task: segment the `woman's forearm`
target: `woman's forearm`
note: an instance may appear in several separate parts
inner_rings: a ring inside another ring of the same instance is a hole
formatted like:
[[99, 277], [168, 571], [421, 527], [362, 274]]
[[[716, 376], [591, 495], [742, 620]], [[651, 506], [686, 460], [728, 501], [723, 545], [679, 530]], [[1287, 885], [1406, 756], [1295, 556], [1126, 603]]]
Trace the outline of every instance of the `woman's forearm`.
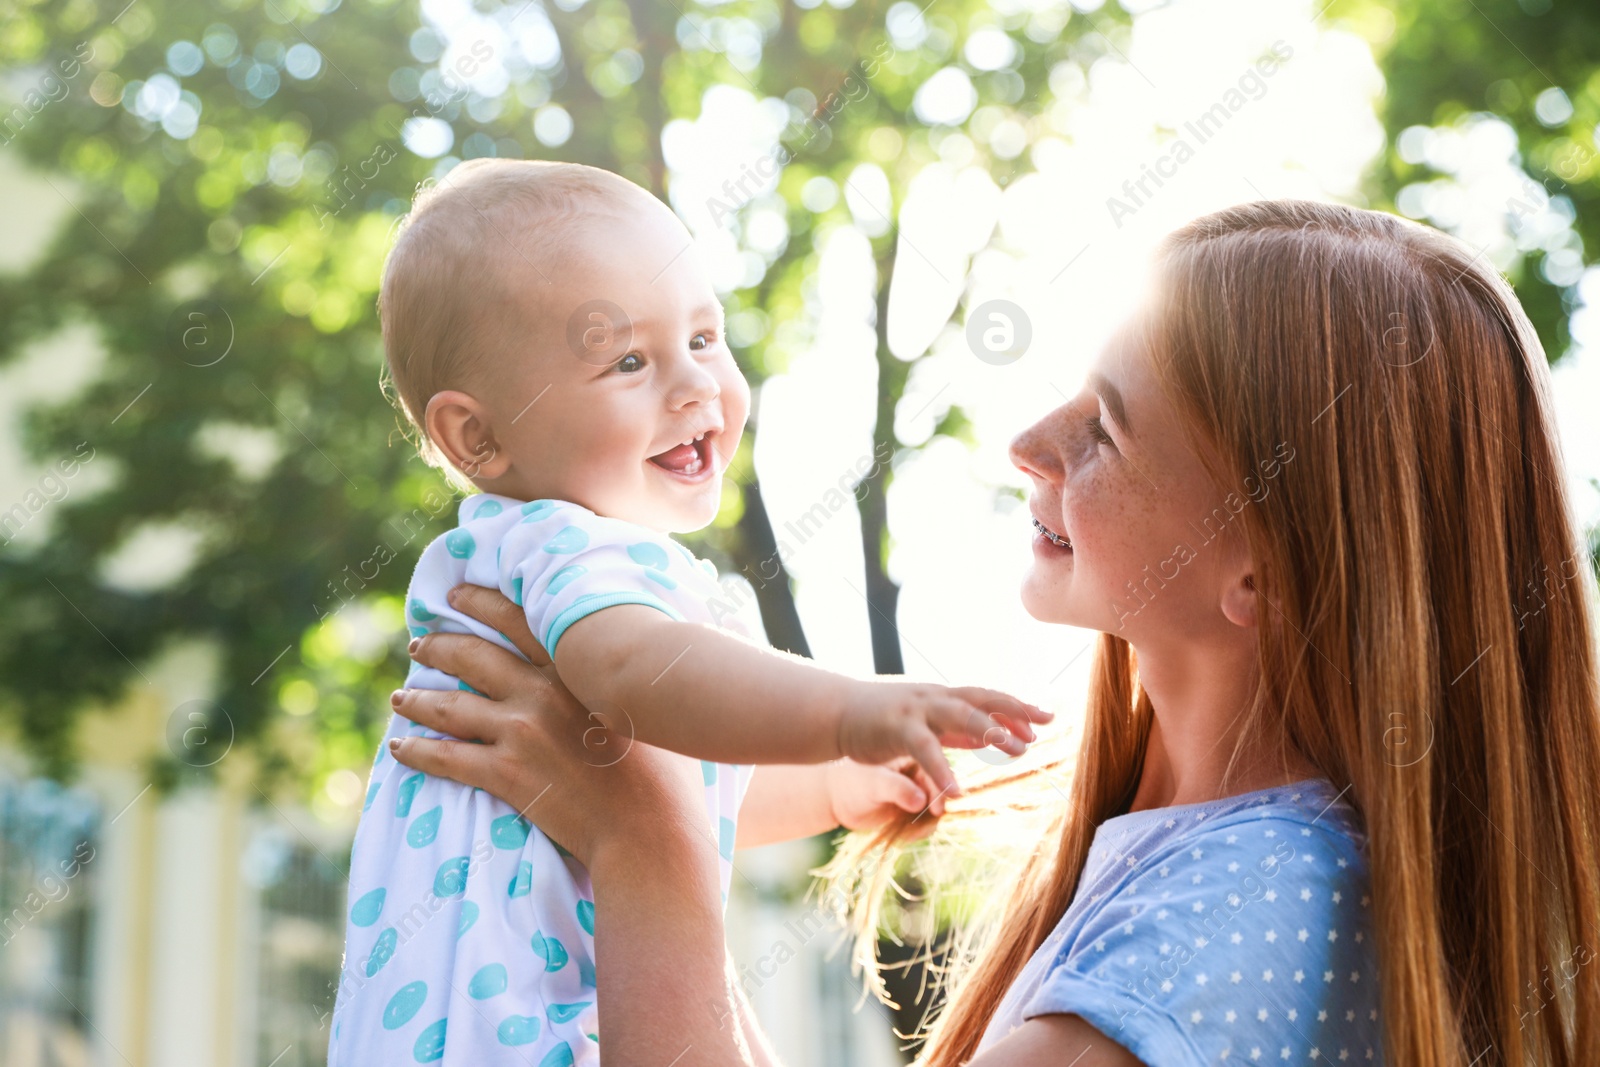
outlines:
[[677, 1067], [768, 1067], [766, 1057], [751, 1050], [726, 966], [717, 855], [709, 845], [680, 836], [676, 845], [667, 834], [665, 843], [643, 855], [637, 847], [596, 856], [589, 867], [595, 895], [596, 968], [601, 1046], [607, 1061], [621, 1064], [670, 1063]]

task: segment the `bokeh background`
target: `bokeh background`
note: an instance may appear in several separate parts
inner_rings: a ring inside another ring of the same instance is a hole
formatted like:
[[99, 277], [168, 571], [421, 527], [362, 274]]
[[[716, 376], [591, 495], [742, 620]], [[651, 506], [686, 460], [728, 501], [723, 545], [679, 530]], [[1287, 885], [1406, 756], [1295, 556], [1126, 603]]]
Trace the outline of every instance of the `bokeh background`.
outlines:
[[[1074, 717], [1092, 634], [1034, 623], [1016, 602], [1031, 531], [1004, 445], [1016, 431], [1075, 393], [1100, 343], [1135, 296], [1153, 242], [1193, 215], [1246, 200], [1296, 195], [1391, 210], [1461, 236], [1514, 282], [1552, 363], [1571, 483], [1593, 559], [1600, 516], [1600, 151], [1600, 10], [1589, 0], [1186, 0], [1170, 3], [1033, 0], [588, 0], [72, 0], [0, 4], [0, 644], [0, 1064], [320, 1065], [339, 963], [349, 845], [391, 690], [405, 676], [403, 594], [419, 549], [449, 526], [456, 498], [411, 451], [381, 390], [376, 288], [392, 230], [419, 185], [471, 157], [554, 158], [615, 169], [669, 202], [692, 231], [726, 301], [730, 338], [758, 401], [714, 526], [684, 540], [716, 563], [774, 643], [839, 669], [998, 686]], [[900, 1012], [866, 999], [804, 888], [833, 844], [827, 837], [740, 854], [729, 936], [758, 1010], [789, 1065], [894, 1065], [918, 1013], [916, 969], [899, 976]], [[962, 913], [911, 905], [896, 910], [884, 952], [901, 959], [938, 939]]]

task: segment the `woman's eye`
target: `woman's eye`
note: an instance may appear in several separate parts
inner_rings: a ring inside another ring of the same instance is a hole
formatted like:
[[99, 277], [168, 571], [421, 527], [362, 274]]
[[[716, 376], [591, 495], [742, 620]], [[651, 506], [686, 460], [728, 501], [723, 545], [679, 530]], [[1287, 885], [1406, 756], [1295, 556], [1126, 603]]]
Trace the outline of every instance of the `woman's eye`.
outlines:
[[1085, 426], [1091, 439], [1100, 444], [1114, 445], [1113, 440], [1105, 430], [1099, 416], [1095, 415], [1085, 418]]
[[644, 367], [643, 358], [638, 353], [628, 353], [612, 366], [620, 373], [627, 374], [635, 373]]

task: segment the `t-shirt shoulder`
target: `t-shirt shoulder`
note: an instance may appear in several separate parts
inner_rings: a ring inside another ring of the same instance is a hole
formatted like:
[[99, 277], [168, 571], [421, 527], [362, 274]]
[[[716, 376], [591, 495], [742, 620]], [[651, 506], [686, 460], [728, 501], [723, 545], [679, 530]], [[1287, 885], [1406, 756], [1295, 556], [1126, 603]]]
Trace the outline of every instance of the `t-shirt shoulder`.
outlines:
[[519, 506], [520, 515], [502, 534], [498, 567], [502, 589], [525, 610], [532, 631], [552, 657], [563, 634], [577, 621], [608, 606], [635, 604], [650, 607], [677, 621], [702, 618], [707, 591], [715, 589], [716, 567], [698, 558], [670, 537], [637, 524], [600, 515], [570, 501], [538, 500]]
[[[1376, 981], [1364, 836], [1352, 811], [1316, 791], [1306, 797], [1215, 810], [1159, 809], [1107, 820], [1096, 837], [1082, 884], [1087, 893], [1076, 929], [1065, 939], [1021, 1013], [1024, 1019], [1051, 1013], [1077, 1013], [1149, 1064], [1217, 1063], [1223, 1049], [1246, 1061], [1254, 1048], [1278, 1060], [1281, 1051], [1306, 1044], [1296, 1058], [1303, 1061], [1313, 1047], [1331, 1059], [1344, 1047], [1363, 1060], [1376, 1024]], [[1307, 1040], [1278, 1040], [1296, 1032]]]

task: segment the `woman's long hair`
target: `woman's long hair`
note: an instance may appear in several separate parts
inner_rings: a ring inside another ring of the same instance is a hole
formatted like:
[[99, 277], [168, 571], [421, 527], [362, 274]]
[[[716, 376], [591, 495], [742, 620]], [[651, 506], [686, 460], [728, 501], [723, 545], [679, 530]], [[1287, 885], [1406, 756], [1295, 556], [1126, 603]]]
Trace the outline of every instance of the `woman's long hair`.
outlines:
[[[1321, 203], [1287, 200], [1246, 204], [1204, 216], [1169, 235], [1159, 249], [1141, 330], [1161, 382], [1218, 486], [1242, 496], [1281, 444], [1295, 451], [1267, 493], [1237, 512], [1260, 596], [1257, 690], [1238, 737], [1275, 729], [1357, 808], [1367, 832], [1386, 1059], [1410, 1067], [1600, 1064], [1600, 714], [1594, 636], [1592, 563], [1566, 495], [1545, 355], [1528, 319], [1500, 274], [1459, 240], [1392, 215]], [[1128, 642], [1102, 634], [1064, 808], [977, 940], [955, 954], [957, 975], [919, 1062], [926, 1067], [957, 1067], [971, 1059], [1006, 990], [1073, 900], [1096, 827], [1131, 804], [1153, 715]], [[856, 894], [857, 959], [870, 964], [884, 877], [860, 877], [911, 836], [905, 819], [873, 835], [852, 835], [822, 874]], [[1031, 777], [1014, 775], [972, 795], [982, 808], [1006, 815], [1005, 795]]]

